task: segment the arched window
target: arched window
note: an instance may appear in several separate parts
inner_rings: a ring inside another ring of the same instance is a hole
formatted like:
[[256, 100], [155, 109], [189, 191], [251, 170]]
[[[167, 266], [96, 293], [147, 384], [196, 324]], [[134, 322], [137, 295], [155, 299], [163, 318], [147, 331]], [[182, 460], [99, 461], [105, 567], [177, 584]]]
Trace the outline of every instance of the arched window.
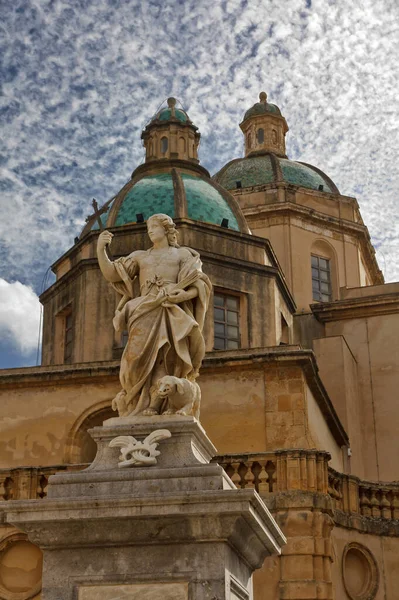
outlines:
[[252, 147], [252, 135], [250, 131], [247, 136], [247, 147], [250, 148]]
[[218, 292], [214, 294], [214, 349], [237, 349], [241, 346], [240, 325], [240, 297], [224, 294]]
[[162, 137], [160, 141], [160, 144], [161, 154], [165, 154], [167, 152], [168, 148], [168, 138], [166, 137]]
[[150, 141], [148, 147], [148, 156], [152, 157], [151, 156], [153, 155], [153, 143], [154, 142]]
[[264, 130], [263, 128], [259, 128], [257, 131], [257, 138], [258, 144], [263, 144], [264, 142]]
[[338, 281], [338, 277], [336, 265], [336, 254], [334, 249], [329, 243], [324, 240], [316, 240], [311, 247], [311, 267], [312, 289], [312, 300], [320, 302], [329, 302], [333, 300], [337, 297]]
[[179, 140], [179, 153], [180, 153], [184, 154], [186, 151], [186, 140], [183, 138], [185, 137], [180, 137]]
[[88, 429], [97, 426], [101, 426], [104, 420], [117, 416], [111, 407], [111, 401], [104, 401], [87, 410], [77, 419], [69, 432], [66, 440], [64, 456], [64, 462], [68, 464], [85, 464], [90, 463], [94, 460], [97, 450], [97, 445], [88, 433]]
[[272, 129], [272, 140], [273, 144], [276, 144], [278, 139], [277, 132], [275, 129]]

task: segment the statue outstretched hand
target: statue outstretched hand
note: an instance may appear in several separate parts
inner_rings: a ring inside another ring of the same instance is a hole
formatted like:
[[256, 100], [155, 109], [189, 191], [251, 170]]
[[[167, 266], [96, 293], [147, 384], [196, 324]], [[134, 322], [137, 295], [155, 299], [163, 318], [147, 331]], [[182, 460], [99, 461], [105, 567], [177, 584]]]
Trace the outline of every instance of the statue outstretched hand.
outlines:
[[111, 232], [104, 230], [105, 231], [101, 232], [98, 238], [97, 247], [98, 252], [102, 251], [106, 248], [105, 247], [111, 244], [113, 238], [113, 234]]

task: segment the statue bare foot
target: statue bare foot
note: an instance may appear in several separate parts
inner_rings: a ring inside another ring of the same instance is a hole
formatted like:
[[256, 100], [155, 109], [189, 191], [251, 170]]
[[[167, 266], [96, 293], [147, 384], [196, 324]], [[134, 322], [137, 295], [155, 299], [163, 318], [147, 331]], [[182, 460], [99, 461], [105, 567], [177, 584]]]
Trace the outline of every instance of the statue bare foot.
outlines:
[[152, 408], [147, 408], [149, 409], [146, 409], [141, 413], [145, 416], [151, 416], [158, 415], [158, 411], [157, 410]]

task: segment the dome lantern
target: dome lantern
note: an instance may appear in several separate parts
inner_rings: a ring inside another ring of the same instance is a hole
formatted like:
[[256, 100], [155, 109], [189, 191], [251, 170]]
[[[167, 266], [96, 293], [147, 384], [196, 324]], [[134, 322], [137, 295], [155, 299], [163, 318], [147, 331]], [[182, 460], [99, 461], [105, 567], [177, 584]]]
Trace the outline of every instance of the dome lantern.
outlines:
[[146, 162], [150, 162], [156, 160], [172, 160], [176, 159], [189, 161], [198, 164], [198, 149], [200, 138], [200, 134], [197, 127], [194, 125], [184, 110], [176, 107], [176, 98], [170, 97], [167, 101], [167, 107], [161, 108], [146, 126], [141, 136], [146, 152]]
[[245, 138], [245, 156], [272, 152], [278, 156], [286, 158], [285, 138], [288, 128], [285, 118], [281, 114], [280, 109], [275, 105], [267, 102], [267, 93], [262, 91], [259, 95], [259, 101], [246, 111], [244, 118], [240, 126]]

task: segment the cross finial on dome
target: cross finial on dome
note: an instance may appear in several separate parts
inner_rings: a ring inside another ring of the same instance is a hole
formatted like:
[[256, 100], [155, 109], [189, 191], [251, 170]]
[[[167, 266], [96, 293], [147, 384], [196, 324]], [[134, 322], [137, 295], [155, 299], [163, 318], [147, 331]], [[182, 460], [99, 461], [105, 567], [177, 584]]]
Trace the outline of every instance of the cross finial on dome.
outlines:
[[261, 103], [266, 103], [267, 101], [267, 96], [266, 92], [262, 91], [259, 95], [259, 99]]
[[169, 97], [167, 100], [168, 107], [170, 108], [171, 112], [171, 116], [173, 117], [175, 116], [175, 112], [176, 100], [174, 97]]

